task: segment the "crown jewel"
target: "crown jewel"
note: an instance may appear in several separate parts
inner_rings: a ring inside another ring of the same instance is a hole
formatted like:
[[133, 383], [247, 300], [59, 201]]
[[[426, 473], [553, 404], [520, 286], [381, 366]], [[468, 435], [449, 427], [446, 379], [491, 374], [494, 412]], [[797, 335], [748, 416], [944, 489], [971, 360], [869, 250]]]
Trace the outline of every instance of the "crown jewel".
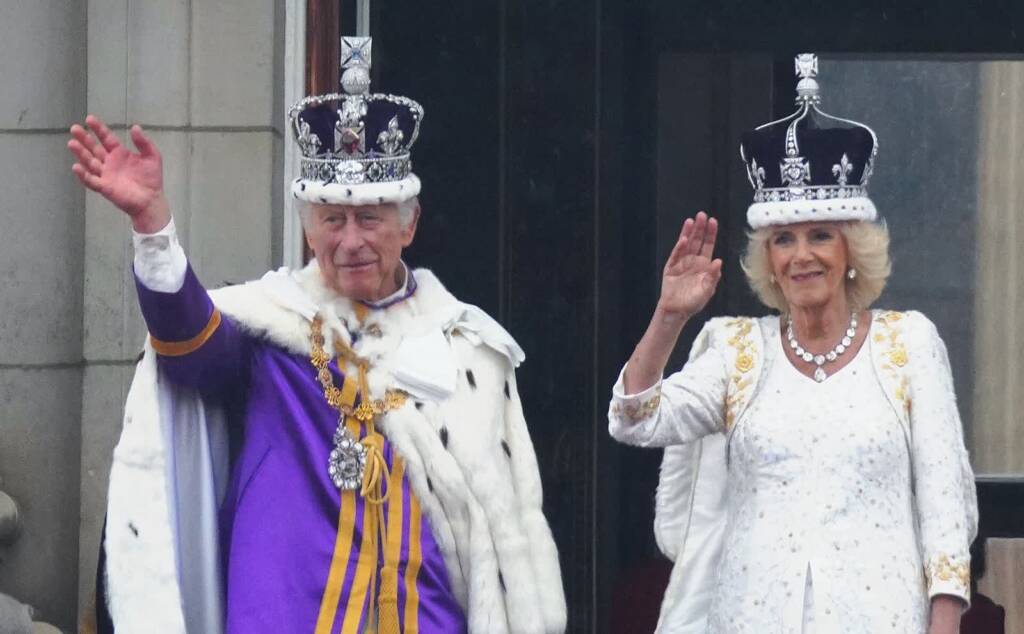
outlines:
[[419, 103], [402, 96], [369, 92], [372, 57], [372, 37], [342, 37], [341, 42], [341, 92], [307, 97], [291, 107], [289, 113], [293, 134], [302, 155], [300, 162], [300, 177], [292, 184], [295, 197], [317, 202], [346, 203], [397, 202], [415, 196], [419, 190], [419, 181], [412, 172], [410, 149], [418, 137], [423, 110]]
[[754, 201], [748, 210], [748, 222], [754, 228], [770, 225], [817, 220], [872, 220], [878, 215], [866, 189], [872, 171], [878, 145], [875, 133], [866, 125], [827, 114], [820, 109], [821, 98], [818, 80], [818, 57], [813, 54], [802, 54], [795, 57], [794, 68], [799, 80], [796, 87], [797, 111], [786, 118], [763, 125], [743, 135], [740, 150], [754, 194]]
[[816, 55], [807, 53], [797, 55], [794, 61], [796, 75], [801, 78], [797, 85], [797, 97], [796, 101], [798, 105], [807, 102], [818, 104], [820, 102], [819, 91], [819, 86], [815, 78], [818, 73], [818, 60]]

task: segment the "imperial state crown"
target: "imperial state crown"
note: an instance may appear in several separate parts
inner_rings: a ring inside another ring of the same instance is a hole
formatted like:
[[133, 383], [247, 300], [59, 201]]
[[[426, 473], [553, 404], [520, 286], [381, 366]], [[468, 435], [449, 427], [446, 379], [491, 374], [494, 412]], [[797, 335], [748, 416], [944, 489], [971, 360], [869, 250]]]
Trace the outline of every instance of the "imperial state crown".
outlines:
[[342, 92], [306, 97], [291, 107], [288, 114], [294, 137], [301, 151], [300, 174], [291, 184], [293, 197], [313, 203], [361, 205], [404, 202], [420, 192], [420, 181], [412, 171], [411, 148], [418, 137], [424, 109], [414, 100], [397, 95], [369, 92], [372, 43], [371, 37], [342, 37], [341, 44]]

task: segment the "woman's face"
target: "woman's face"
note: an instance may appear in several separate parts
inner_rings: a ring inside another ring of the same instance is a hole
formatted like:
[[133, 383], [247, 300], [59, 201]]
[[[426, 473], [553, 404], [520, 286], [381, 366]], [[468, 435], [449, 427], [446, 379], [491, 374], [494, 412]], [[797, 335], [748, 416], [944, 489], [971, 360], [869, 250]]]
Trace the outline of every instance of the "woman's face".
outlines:
[[767, 245], [772, 271], [776, 281], [791, 308], [812, 308], [824, 306], [836, 301], [845, 299], [845, 277], [847, 269], [847, 244], [837, 222], [808, 222], [781, 226], [771, 232]]

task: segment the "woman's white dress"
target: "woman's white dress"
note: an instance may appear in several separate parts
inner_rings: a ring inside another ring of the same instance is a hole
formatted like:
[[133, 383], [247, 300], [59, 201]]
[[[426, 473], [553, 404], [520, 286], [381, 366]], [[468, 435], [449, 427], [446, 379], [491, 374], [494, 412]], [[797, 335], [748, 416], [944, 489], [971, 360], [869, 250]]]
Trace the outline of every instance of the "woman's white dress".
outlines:
[[[820, 384], [799, 372], [785, 356], [777, 324], [764, 336], [765, 355], [774, 359], [761, 376], [757, 394], [729, 438], [725, 536], [707, 619], [707, 631], [715, 634], [741, 632], [804, 634], [826, 632], [923, 634], [927, 628], [929, 593], [918, 526], [914, 473], [916, 443], [909, 443], [896, 412], [877, 378], [867, 343], [848, 364]], [[720, 404], [724, 393], [712, 344], [710, 353], [700, 355], [660, 386], [660, 409], [641, 421], [626, 421], [613, 413], [611, 431], [618, 439], [642, 445], [665, 445], [726, 429]], [[948, 518], [929, 518], [950, 524], [938, 530], [946, 544], [955, 543], [948, 555], [963, 565], [969, 537], [958, 477], [916, 490], [926, 496], [950, 494]], [[937, 458], [929, 449], [929, 479], [943, 478], [954, 470], [942, 468], [959, 464], [956, 446], [963, 447], [959, 434], [949, 442], [948, 456]], [[943, 504], [925, 500], [928, 513], [943, 513]], [[619, 379], [613, 400], [628, 401]]]

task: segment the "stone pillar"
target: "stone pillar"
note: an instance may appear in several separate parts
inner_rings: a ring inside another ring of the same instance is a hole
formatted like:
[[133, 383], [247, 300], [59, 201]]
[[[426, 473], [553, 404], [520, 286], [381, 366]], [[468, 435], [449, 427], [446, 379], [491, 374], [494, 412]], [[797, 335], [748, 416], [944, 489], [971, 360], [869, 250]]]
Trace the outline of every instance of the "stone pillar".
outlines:
[[[88, 8], [88, 111], [105, 118], [123, 138], [125, 127], [137, 122], [152, 136], [163, 154], [166, 190], [185, 250], [200, 279], [210, 287], [250, 279], [279, 264], [282, 258], [283, 71], [286, 0], [90, 0]], [[104, 513], [111, 452], [119, 437], [124, 400], [145, 333], [136, 302], [131, 263], [130, 224], [102, 198], [91, 194], [86, 199], [85, 243], [84, 370], [82, 402], [81, 517], [79, 593], [83, 611], [92, 605], [96, 557]]]
[[975, 316], [975, 366], [977, 374], [970, 444], [975, 471], [982, 475], [1024, 474], [1024, 442], [1019, 429], [1019, 419], [1024, 403], [1024, 339], [1019, 332], [1024, 315], [1024, 258], [1019, 247], [1024, 231], [1024, 189], [1019, 178], [1024, 166], [1024, 64], [1014, 61], [990, 61], [982, 64], [978, 114], [979, 118], [978, 195], [977, 207], [978, 221]]
[[[976, 376], [971, 433], [969, 439], [972, 462], [976, 474], [1019, 477], [1024, 471], [1024, 441], [1021, 437], [1019, 420], [1024, 403], [1024, 339], [1019, 332], [1024, 315], [1024, 259], [1019, 244], [1024, 232], [1024, 188], [1019, 180], [1024, 166], [1024, 67], [1019, 61], [987, 61], [980, 64], [977, 214], [976, 298], [974, 306], [975, 366]], [[1006, 609], [1005, 632], [1019, 632], [1024, 628], [1024, 538], [988, 538], [986, 546], [986, 573], [978, 583], [978, 590]]]
[[4, 180], [0, 192], [0, 307], [0, 487], [18, 502], [22, 527], [19, 539], [4, 549], [0, 570], [0, 591], [34, 607], [39, 617], [70, 631], [75, 624], [78, 544], [82, 323], [83, 193], [69, 171], [71, 160], [65, 148], [67, 127], [85, 113], [85, 3], [62, 0], [18, 0], [4, 3], [0, 29], [0, 170]]
[[1006, 609], [1005, 632], [1024, 632], [1024, 539], [1016, 538], [988, 538], [986, 546], [986, 573], [978, 583], [978, 590]]

